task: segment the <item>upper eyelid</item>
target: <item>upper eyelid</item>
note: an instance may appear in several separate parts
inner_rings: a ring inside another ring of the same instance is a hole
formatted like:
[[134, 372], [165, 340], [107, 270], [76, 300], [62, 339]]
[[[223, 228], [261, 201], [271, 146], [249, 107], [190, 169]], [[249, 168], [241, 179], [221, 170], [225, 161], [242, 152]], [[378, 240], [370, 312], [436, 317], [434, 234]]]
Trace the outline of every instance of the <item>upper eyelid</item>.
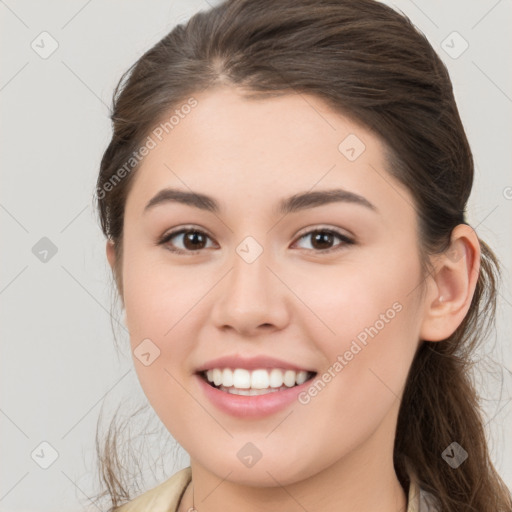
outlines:
[[[314, 224], [309, 226], [304, 227], [296, 236], [301, 236], [309, 233], [312, 231], [320, 231], [318, 230], [332, 231], [341, 234], [340, 231], [345, 231], [347, 234], [344, 236], [351, 237], [355, 236], [347, 230], [342, 228], [332, 227], [327, 225], [319, 224]], [[214, 238], [205, 228], [199, 227], [192, 225], [185, 225], [165, 233], [165, 234], [160, 237], [164, 238], [168, 236], [173, 235], [179, 234], [185, 231], [195, 231], [200, 232]]]
[[312, 225], [307, 227], [300, 231], [297, 237], [303, 236], [315, 231], [330, 231], [334, 233], [352, 239], [356, 237], [345, 229], [332, 227], [325, 225], [319, 225]]

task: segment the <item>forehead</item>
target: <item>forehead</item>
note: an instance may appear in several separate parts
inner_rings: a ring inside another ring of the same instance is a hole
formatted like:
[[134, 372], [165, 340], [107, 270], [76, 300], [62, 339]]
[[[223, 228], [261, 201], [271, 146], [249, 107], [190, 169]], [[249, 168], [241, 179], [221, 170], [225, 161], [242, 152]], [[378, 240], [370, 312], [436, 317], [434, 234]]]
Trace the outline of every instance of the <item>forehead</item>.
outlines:
[[[152, 148], [142, 161], [128, 199], [132, 206], [141, 212], [149, 200], [162, 188], [169, 187], [208, 194], [219, 198], [219, 202], [246, 203], [253, 197], [252, 205], [262, 209], [265, 205], [273, 206], [285, 196], [310, 190], [340, 187], [365, 197], [373, 204], [397, 200], [396, 188], [402, 186], [387, 174], [384, 145], [377, 136], [360, 125], [334, 111], [317, 96], [291, 93], [274, 97], [247, 99], [239, 89], [222, 87], [194, 95], [195, 106], [179, 112], [180, 106], [176, 106], [149, 135], [152, 140]], [[402, 190], [400, 194], [407, 195], [407, 190]]]

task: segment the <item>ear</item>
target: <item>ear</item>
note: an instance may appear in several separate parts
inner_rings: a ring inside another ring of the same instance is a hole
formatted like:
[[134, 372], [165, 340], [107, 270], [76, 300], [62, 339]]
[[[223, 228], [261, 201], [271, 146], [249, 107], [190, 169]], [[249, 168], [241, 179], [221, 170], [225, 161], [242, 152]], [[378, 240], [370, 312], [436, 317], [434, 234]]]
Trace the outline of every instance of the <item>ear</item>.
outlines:
[[114, 269], [115, 261], [116, 261], [115, 250], [114, 242], [113, 241], [109, 239], [106, 244], [106, 252], [108, 261], [110, 266], [112, 270]]
[[[121, 299], [122, 304], [124, 309], [124, 302], [122, 282], [119, 275], [116, 273], [115, 268], [117, 261], [115, 247], [115, 243], [109, 239], [106, 244], [106, 249], [107, 259], [113, 273], [117, 290]], [[126, 322], [126, 316], [125, 318], [125, 324]]]
[[469, 225], [461, 224], [453, 229], [451, 236], [451, 244], [447, 251], [440, 255], [436, 255], [433, 262], [434, 268], [432, 274], [428, 277], [426, 298], [424, 303], [425, 311], [420, 333], [421, 339], [428, 341], [441, 341], [448, 338], [457, 328], [461, 324], [469, 309], [477, 282], [480, 268], [480, 246], [478, 238], [474, 230]]

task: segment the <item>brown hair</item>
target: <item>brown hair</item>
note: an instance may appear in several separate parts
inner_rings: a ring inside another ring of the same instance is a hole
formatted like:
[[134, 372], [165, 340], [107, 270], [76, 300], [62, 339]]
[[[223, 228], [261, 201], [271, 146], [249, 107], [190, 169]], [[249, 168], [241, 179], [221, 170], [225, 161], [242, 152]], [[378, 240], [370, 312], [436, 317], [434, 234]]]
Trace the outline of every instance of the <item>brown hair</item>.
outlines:
[[[326, 101], [330, 107], [377, 134], [386, 146], [389, 172], [412, 192], [419, 221], [422, 258], [426, 277], [429, 255], [447, 250], [453, 228], [465, 221], [465, 211], [473, 180], [473, 157], [456, 105], [447, 69], [424, 35], [416, 29], [406, 16], [375, 0], [229, 0], [177, 26], [143, 56], [121, 78], [114, 94], [112, 139], [103, 156], [97, 184], [98, 207], [103, 233], [114, 242], [118, 261], [114, 274], [122, 298], [121, 266], [124, 207], [137, 167], [136, 163], [127, 171], [126, 164], [158, 123], [192, 95], [213, 86], [228, 84], [245, 91], [248, 98], [290, 92], [310, 93]], [[414, 469], [421, 487], [435, 495], [443, 512], [512, 512], [512, 496], [491, 462], [477, 393], [470, 377], [473, 352], [494, 320], [499, 272], [498, 260], [488, 246], [480, 240], [482, 252], [480, 274], [469, 312], [452, 336], [441, 342], [423, 342], [413, 360], [400, 409], [394, 448], [394, 467], [405, 490], [408, 484], [407, 467]], [[116, 464], [116, 433], [111, 429], [102, 452], [98, 445], [102, 477], [114, 507], [130, 498]], [[453, 470], [440, 455], [455, 440], [470, 454], [461, 466]], [[118, 171], [125, 165], [121, 180]]]

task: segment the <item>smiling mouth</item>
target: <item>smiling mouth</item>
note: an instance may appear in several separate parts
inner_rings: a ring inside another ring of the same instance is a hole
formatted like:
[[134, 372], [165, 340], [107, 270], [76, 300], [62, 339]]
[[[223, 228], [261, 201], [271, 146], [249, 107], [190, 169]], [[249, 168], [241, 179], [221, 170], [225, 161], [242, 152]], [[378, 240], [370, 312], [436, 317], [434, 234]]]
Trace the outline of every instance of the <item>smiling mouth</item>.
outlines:
[[269, 369], [256, 369], [251, 371], [246, 369], [240, 368], [233, 369], [227, 368], [215, 368], [198, 373], [209, 385], [226, 393], [249, 396], [262, 395], [275, 392], [282, 391], [304, 384], [316, 376], [316, 372], [302, 370], [298, 371], [275, 368]]

